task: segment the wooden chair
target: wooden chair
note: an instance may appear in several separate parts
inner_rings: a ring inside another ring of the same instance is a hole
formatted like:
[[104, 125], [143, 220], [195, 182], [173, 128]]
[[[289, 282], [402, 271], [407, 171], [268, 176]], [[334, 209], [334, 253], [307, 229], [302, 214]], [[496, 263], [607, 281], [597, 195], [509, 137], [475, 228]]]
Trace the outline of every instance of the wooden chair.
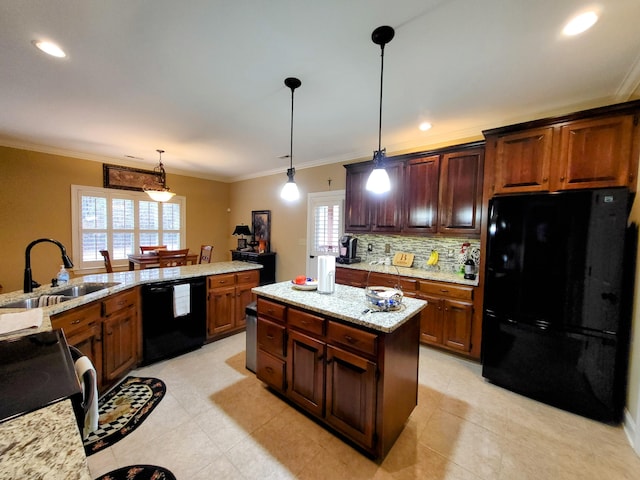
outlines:
[[198, 263], [201, 264], [206, 263], [210, 263], [211, 261], [212, 254], [213, 250], [213, 246], [211, 245], [201, 245], [201, 248], [200, 255]]
[[111, 263], [110, 255], [108, 250], [100, 250], [100, 254], [103, 256], [105, 268], [107, 273], [113, 273], [113, 269]]
[[160, 268], [187, 265], [187, 256], [189, 252], [188, 247], [187, 249], [175, 250], [158, 250], [159, 264]]
[[158, 246], [140, 246], [141, 253], [143, 254], [146, 252], [154, 251], [159, 250], [166, 250], [168, 246], [164, 245], [160, 245]]

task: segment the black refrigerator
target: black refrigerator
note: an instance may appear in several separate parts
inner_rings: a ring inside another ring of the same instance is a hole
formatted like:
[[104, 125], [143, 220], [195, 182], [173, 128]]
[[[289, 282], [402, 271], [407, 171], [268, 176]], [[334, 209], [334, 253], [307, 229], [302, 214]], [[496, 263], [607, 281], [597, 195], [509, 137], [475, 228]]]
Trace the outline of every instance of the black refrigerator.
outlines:
[[526, 194], [495, 197], [490, 201], [486, 257], [482, 350], [482, 375], [493, 383], [532, 398], [581, 415], [609, 423], [620, 422], [624, 404], [630, 317], [631, 270], [635, 261], [634, 249], [630, 245], [635, 243], [634, 230], [626, 227], [631, 195], [625, 187], [538, 194]]

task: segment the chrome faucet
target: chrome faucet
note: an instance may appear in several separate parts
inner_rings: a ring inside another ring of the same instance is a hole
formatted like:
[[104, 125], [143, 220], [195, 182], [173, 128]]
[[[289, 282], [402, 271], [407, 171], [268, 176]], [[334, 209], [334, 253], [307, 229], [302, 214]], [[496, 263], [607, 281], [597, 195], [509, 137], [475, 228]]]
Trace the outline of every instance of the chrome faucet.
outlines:
[[73, 264], [71, 260], [67, 255], [65, 247], [58, 240], [44, 238], [40, 238], [31, 242], [26, 248], [25, 255], [25, 263], [24, 280], [23, 291], [26, 293], [32, 292], [34, 287], [39, 287], [40, 284], [32, 280], [32, 275], [30, 261], [30, 254], [32, 247], [39, 243], [46, 242], [53, 243], [59, 247], [61, 251], [63, 264], [64, 264], [65, 268], [72, 268]]

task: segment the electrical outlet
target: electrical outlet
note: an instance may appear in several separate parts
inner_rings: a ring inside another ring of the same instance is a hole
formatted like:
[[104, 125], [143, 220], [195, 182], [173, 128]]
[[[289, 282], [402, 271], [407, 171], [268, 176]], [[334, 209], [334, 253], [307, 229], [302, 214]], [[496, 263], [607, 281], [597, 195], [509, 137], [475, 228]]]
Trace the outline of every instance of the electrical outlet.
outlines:
[[389, 254], [390, 252], [390, 244], [385, 244], [385, 254]]
[[372, 252], [373, 250], [373, 246], [370, 242], [367, 246], [367, 250], [368, 252]]
[[450, 258], [454, 257], [454, 249], [448, 249], [447, 252], [447, 256]]

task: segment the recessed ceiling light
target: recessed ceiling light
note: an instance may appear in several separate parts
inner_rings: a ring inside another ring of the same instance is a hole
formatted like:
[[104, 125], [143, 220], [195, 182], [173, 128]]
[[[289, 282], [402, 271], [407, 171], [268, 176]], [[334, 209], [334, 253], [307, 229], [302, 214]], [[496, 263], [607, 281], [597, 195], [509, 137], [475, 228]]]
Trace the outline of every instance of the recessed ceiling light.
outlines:
[[573, 18], [567, 23], [563, 29], [563, 34], [569, 36], [577, 35], [589, 29], [597, 22], [598, 18], [598, 14], [594, 11], [589, 11], [578, 15]]
[[419, 129], [422, 131], [427, 131], [432, 128], [432, 127], [431, 123], [427, 122], [422, 122], [421, 124], [420, 122]]
[[66, 57], [66, 53], [57, 45], [51, 42], [45, 41], [33, 41], [32, 43], [41, 51], [47, 54], [58, 58], [62, 58]]

